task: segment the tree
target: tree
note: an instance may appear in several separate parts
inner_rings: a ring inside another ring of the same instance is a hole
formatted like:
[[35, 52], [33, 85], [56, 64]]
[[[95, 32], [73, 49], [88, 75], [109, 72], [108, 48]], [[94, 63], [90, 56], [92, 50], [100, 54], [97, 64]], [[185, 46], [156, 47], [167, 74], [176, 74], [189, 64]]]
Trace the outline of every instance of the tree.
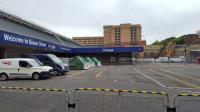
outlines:
[[181, 45], [186, 43], [186, 36], [184, 35], [179, 37], [178, 38], [174, 37], [167, 38], [161, 41], [156, 40], [152, 45], [161, 45], [166, 46], [168, 43], [173, 42], [171, 43], [176, 43], [177, 45]]
[[161, 45], [161, 43], [157, 40], [151, 45]]

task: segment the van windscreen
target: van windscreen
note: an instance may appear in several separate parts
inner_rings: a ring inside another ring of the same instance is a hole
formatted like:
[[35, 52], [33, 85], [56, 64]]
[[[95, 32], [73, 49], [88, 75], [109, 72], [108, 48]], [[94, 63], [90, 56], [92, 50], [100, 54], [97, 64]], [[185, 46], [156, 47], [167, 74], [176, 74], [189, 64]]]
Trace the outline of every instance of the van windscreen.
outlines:
[[63, 63], [59, 58], [54, 55], [48, 55], [54, 62], [59, 63]]
[[39, 61], [44, 62], [51, 61], [51, 60], [48, 56], [40, 55], [35, 55], [35, 56]]

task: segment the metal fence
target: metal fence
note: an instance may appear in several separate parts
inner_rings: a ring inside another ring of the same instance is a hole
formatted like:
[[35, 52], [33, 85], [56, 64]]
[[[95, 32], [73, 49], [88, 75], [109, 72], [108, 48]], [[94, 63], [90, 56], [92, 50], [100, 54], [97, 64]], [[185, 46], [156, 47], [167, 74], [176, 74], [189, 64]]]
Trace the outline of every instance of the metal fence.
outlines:
[[68, 104], [69, 98], [70, 98], [67, 90], [63, 89], [51, 89], [33, 88], [28, 88], [10, 87], [0, 87], [0, 111], [3, 112], [68, 112]]
[[198, 94], [181, 94], [176, 96], [175, 95], [174, 102], [174, 107], [176, 108], [176, 112], [200, 112], [200, 95]]
[[[70, 95], [66, 89], [53, 89], [31, 88], [9, 87], [0, 87], [0, 112], [73, 112], [131, 112], [200, 112], [200, 94], [180, 94], [175, 96], [173, 100], [174, 107], [169, 107], [169, 98], [167, 93], [163, 92], [151, 92], [147, 91], [127, 90], [110, 89], [90, 88], [82, 88], [76, 89], [73, 96]], [[70, 97], [74, 97], [74, 100], [70, 100]]]
[[166, 93], [162, 92], [149, 92], [145, 91], [127, 90], [119, 90], [113, 89], [115, 90], [109, 89], [101, 89], [95, 88], [97, 89], [87, 88], [80, 88], [78, 89], [77, 89], [74, 96], [75, 96], [75, 101], [76, 107], [75, 112], [134, 112], [166, 112], [167, 110], [168, 101], [168, 97]]

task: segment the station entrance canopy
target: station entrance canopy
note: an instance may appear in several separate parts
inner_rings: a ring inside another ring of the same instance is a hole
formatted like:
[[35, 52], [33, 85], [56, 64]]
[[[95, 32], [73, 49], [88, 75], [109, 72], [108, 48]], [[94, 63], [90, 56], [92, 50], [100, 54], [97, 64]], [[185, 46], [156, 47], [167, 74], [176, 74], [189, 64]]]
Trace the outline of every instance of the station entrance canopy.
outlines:
[[70, 52], [71, 49], [68, 47], [63, 46], [48, 42], [38, 39], [31, 37], [30, 37], [23, 35], [13, 33], [5, 31], [0, 30], [0, 45], [12, 45], [24, 47], [36, 48], [41, 49], [53, 51], [58, 52]]
[[123, 53], [138, 52], [142, 52], [144, 50], [143, 47], [120, 47], [106, 48], [102, 47], [96, 48], [84, 48], [86, 47], [78, 48], [71, 48], [56, 44], [47, 42], [42, 40], [37, 39], [35, 38], [22, 35], [9, 32], [0, 30], [0, 45], [11, 45], [25, 47], [35, 48], [47, 50], [56, 52], [67, 53], [80, 53], [78, 54], [85, 53]]
[[107, 48], [103, 47], [99, 47], [97, 48], [72, 48], [71, 53], [80, 53], [78, 54], [85, 53], [123, 53], [138, 52], [143, 52], [144, 48], [143, 50], [143, 47], [117, 47]]

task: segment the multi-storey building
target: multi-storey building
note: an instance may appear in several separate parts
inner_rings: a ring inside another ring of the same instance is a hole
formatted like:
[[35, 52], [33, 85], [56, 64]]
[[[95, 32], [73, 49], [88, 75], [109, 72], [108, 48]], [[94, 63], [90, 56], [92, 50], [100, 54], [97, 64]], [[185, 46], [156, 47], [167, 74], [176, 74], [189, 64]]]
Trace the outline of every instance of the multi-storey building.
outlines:
[[108, 25], [104, 26], [104, 45], [107, 46], [131, 46], [138, 45], [138, 43], [141, 44], [145, 44], [146, 46], [146, 42], [145, 41], [141, 42], [139, 41], [143, 41], [141, 39], [142, 35], [141, 37], [141, 25], [139, 24], [132, 25], [130, 24], [121, 24], [119, 25]]
[[141, 25], [139, 24], [135, 24], [133, 25], [129, 23], [128, 24], [112, 25], [106, 25], [103, 27], [104, 31], [104, 36], [92, 37], [73, 37], [73, 41], [74, 40], [80, 44], [86, 46], [97, 46], [101, 45], [107, 47], [122, 47], [139, 46], [144, 46], [146, 45], [146, 41], [141, 39], [142, 37]]

